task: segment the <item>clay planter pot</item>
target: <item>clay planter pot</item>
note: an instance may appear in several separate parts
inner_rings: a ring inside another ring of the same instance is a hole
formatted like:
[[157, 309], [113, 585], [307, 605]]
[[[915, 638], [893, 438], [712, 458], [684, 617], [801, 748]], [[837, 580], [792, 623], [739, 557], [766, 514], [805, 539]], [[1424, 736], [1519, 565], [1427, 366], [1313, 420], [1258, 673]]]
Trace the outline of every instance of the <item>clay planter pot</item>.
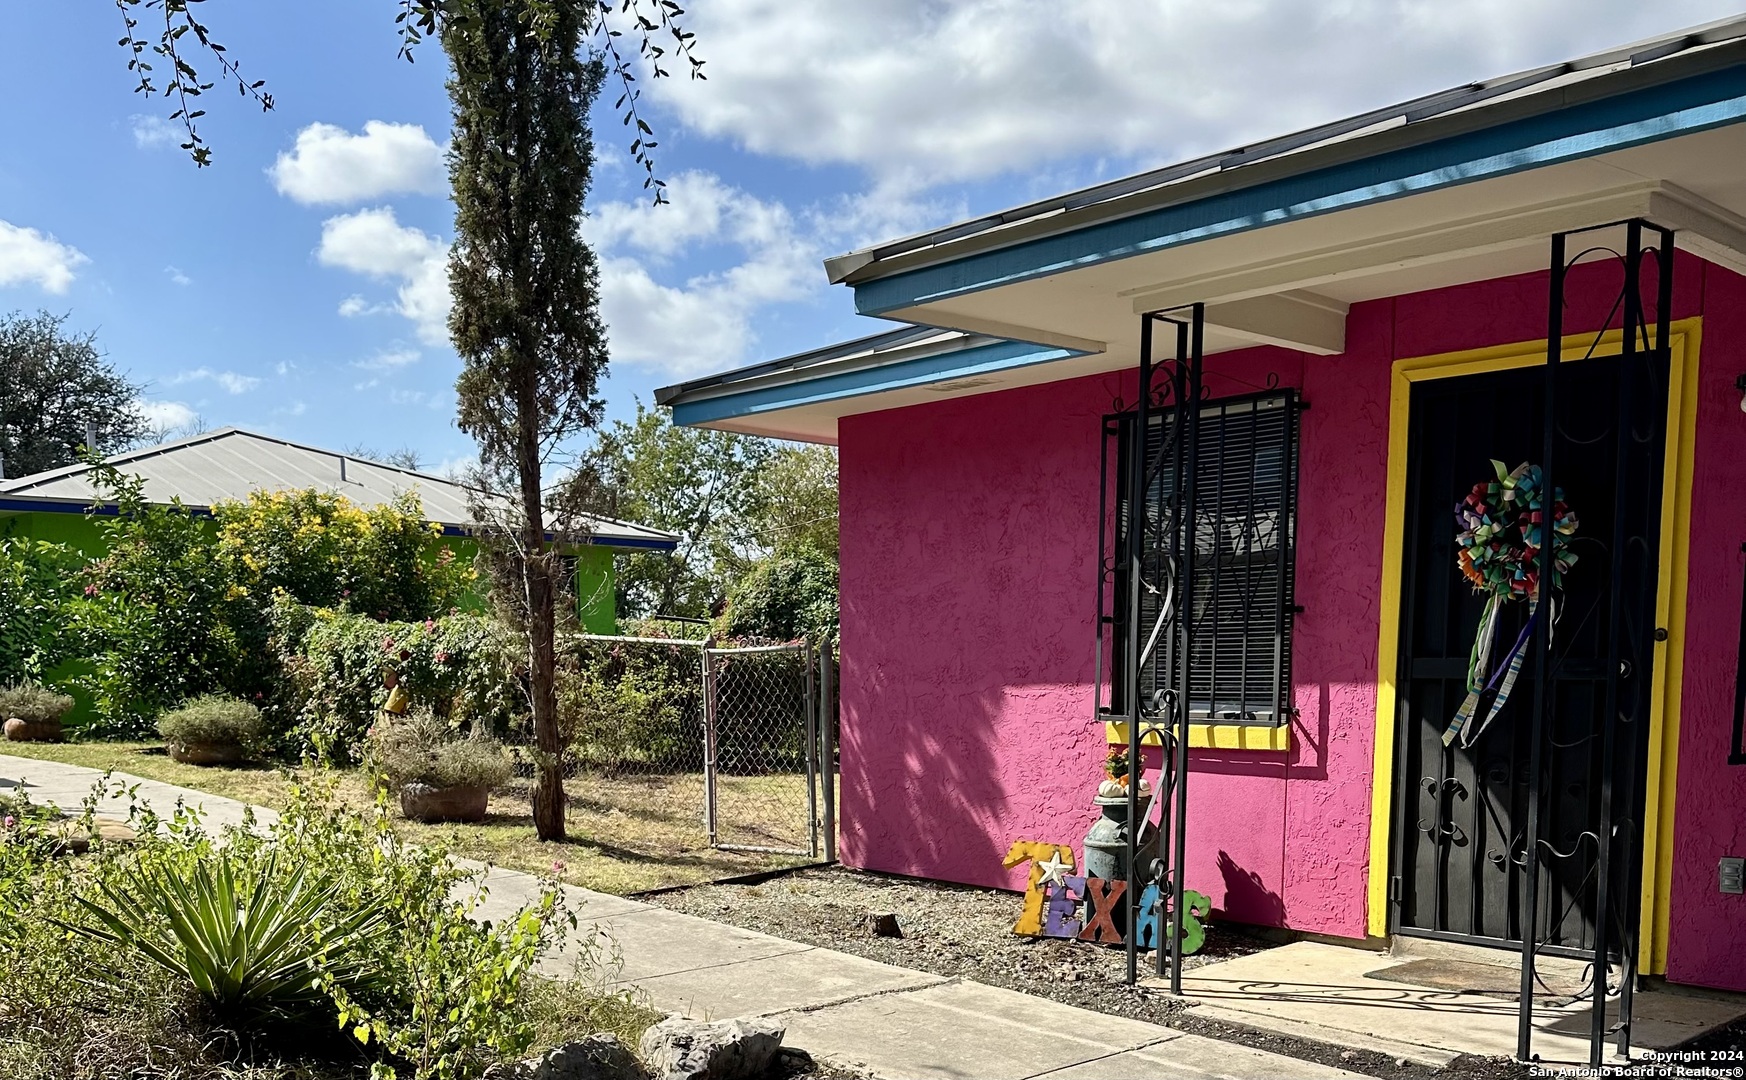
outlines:
[[204, 766], [229, 765], [240, 764], [248, 758], [241, 744], [229, 742], [191, 742], [185, 743], [169, 742], [166, 750], [173, 760], [181, 763]]
[[3, 726], [4, 735], [7, 740], [25, 742], [31, 741], [50, 742], [58, 742], [64, 739], [63, 723], [58, 719], [45, 721], [29, 721], [15, 717], [6, 720]]
[[489, 788], [481, 786], [440, 788], [416, 782], [402, 785], [400, 789], [400, 805], [405, 818], [426, 823], [455, 822], [476, 823], [485, 819], [489, 796]]

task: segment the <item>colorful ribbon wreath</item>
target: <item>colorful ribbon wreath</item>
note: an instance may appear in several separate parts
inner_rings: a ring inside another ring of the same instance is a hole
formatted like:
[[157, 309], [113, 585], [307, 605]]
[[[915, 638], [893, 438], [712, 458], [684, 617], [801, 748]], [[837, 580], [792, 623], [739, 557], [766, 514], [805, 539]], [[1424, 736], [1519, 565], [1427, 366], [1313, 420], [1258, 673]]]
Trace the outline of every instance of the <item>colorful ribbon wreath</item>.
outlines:
[[[1443, 734], [1445, 746], [1460, 738], [1464, 746], [1471, 745], [1501, 710], [1513, 690], [1540, 612], [1540, 558], [1548, 523], [1541, 467], [1524, 462], [1508, 472], [1501, 461], [1491, 460], [1496, 479], [1477, 483], [1455, 510], [1459, 569], [1487, 598], [1470, 655], [1466, 697]], [[1564, 501], [1562, 488], [1553, 493], [1550, 517], [1552, 552], [1552, 589], [1554, 597], [1577, 558], [1568, 548], [1579, 523]], [[1490, 669], [1490, 655], [1503, 603], [1516, 599], [1527, 599], [1530, 615], [1512, 647], [1495, 669]], [[1485, 693], [1496, 691], [1483, 720], [1473, 725]], [[1548, 615], [1556, 622], [1556, 598], [1547, 601]]]

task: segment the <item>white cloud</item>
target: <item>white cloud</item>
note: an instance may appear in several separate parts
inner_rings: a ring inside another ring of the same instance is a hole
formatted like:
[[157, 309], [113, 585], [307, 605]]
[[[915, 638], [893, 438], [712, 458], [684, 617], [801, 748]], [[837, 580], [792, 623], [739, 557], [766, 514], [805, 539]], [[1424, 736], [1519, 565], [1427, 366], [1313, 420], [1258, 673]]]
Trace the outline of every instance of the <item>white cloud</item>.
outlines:
[[64, 294], [74, 280], [76, 268], [90, 261], [79, 250], [33, 228], [20, 227], [0, 219], [0, 288], [32, 282], [51, 294]]
[[181, 385], [196, 382], [209, 381], [215, 383], [231, 394], [236, 395], [245, 393], [259, 386], [262, 380], [256, 377], [243, 375], [232, 371], [219, 371], [204, 367], [179, 372], [168, 380], [169, 385]]
[[156, 114], [134, 114], [129, 117], [130, 128], [138, 148], [147, 149], [176, 145], [185, 140], [185, 129]]
[[421, 405], [434, 410], [443, 408], [449, 401], [443, 394], [417, 390], [396, 388], [389, 391], [390, 404], [398, 406]]
[[[1509, 0], [1354, 0], [1316, 5], [1270, 0], [1164, 0], [1145, 4], [1117, 0], [864, 0], [855, 4], [796, 4], [788, 0], [720, 0], [692, 8], [689, 26], [707, 46], [708, 81], [679, 77], [651, 81], [649, 93], [677, 111], [686, 127], [754, 151], [807, 162], [858, 166], [881, 181], [915, 187], [991, 176], [1083, 156], [1115, 155], [1118, 173], [1301, 128], [1406, 97], [1575, 55], [1733, 13], [1733, 0], [1542, 0], [1538, 4]], [[781, 47], [771, 47], [771, 26], [781, 26]]]
[[160, 434], [191, 427], [197, 424], [200, 418], [197, 412], [185, 403], [172, 401], [155, 401], [140, 399], [135, 403], [145, 417], [150, 429]]
[[172, 283], [185, 288], [192, 283], [192, 279], [176, 266], [172, 265], [165, 265], [164, 272]]
[[[414, 322], [419, 340], [438, 346], [448, 340], [447, 319], [451, 303], [447, 272], [449, 244], [414, 227], [399, 225], [392, 207], [380, 207], [332, 217], [324, 222], [317, 257], [322, 264], [398, 283], [396, 301], [390, 309]], [[349, 297], [340, 306], [341, 315], [368, 314], [373, 308], [360, 297]]]
[[417, 362], [422, 356], [418, 350], [406, 348], [394, 348], [380, 351], [370, 357], [355, 362], [354, 366], [364, 370], [377, 371], [390, 371], [405, 367]]
[[[669, 181], [670, 206], [653, 207], [642, 201], [605, 203], [584, 224], [583, 233], [597, 249], [601, 270], [602, 314], [607, 324], [613, 360], [682, 377], [743, 362], [758, 342], [755, 323], [770, 307], [815, 299], [829, 290], [818, 262], [839, 247], [883, 234], [880, 229], [914, 229], [919, 214], [937, 215], [940, 208], [893, 198], [860, 197], [794, 211], [782, 203], [760, 199], [707, 173], [685, 172]], [[665, 271], [677, 255], [688, 265], [714, 265], [715, 269], [674, 280]]]
[[448, 188], [444, 151], [419, 125], [370, 120], [364, 125], [363, 134], [353, 134], [338, 126], [315, 122], [298, 132], [294, 149], [279, 154], [269, 173], [278, 192], [304, 204], [348, 204], [401, 193], [440, 194]]
[[290, 417], [297, 417], [303, 415], [307, 410], [307, 403], [301, 400], [296, 400], [286, 406], [274, 410], [275, 415], [282, 415]]

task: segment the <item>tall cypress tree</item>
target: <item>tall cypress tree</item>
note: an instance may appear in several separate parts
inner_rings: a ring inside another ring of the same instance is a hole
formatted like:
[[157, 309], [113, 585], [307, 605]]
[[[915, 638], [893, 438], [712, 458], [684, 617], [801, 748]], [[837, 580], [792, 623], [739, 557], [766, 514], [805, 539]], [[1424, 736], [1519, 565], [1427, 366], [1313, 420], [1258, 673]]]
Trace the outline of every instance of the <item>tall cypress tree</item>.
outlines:
[[529, 657], [529, 681], [538, 777], [531, 806], [538, 836], [546, 840], [564, 837], [564, 796], [554, 683], [556, 602], [560, 580], [558, 547], [577, 538], [547, 511], [544, 466], [572, 435], [599, 425], [602, 407], [596, 389], [608, 363], [605, 329], [598, 314], [598, 271], [595, 258], [578, 233], [594, 160], [588, 114], [602, 83], [605, 67], [581, 54], [586, 4], [521, 0], [459, 0], [442, 27], [442, 40], [453, 71], [448, 84], [454, 114], [450, 166], [456, 212], [456, 239], [450, 261], [452, 339], [466, 366], [457, 383], [460, 428], [476, 438], [485, 486], [514, 495], [512, 507], [480, 507], [503, 526], [493, 531], [523, 589], [515, 605], [524, 616]]

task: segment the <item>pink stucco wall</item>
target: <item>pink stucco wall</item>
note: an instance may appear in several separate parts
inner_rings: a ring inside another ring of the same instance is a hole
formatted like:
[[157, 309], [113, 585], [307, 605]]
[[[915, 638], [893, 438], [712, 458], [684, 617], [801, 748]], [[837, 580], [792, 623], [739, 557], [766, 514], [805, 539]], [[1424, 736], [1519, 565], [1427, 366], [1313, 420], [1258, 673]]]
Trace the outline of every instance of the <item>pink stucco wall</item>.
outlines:
[[[841, 856], [851, 866], [986, 885], [1022, 887], [1022, 876], [998, 865], [1009, 842], [1021, 838], [1077, 843], [1094, 816], [1089, 800], [1107, 745], [1092, 710], [1100, 420], [1115, 398], [1134, 399], [1131, 371], [845, 418], [841, 424], [843, 679]], [[1273, 373], [1313, 404], [1303, 418], [1294, 693], [1298, 714], [1290, 753], [1200, 750], [1192, 756], [1189, 880], [1231, 918], [1353, 938], [1365, 933], [1389, 374], [1393, 359], [1544, 337], [1546, 278], [1537, 274], [1364, 303], [1351, 309], [1345, 355], [1319, 358], [1267, 347], [1208, 359], [1213, 394], [1244, 393]], [[1715, 894], [1715, 858], [1746, 853], [1746, 769], [1725, 766], [1746, 516], [1746, 425], [1732, 381], [1746, 366], [1746, 278], [1682, 257], [1674, 316], [1707, 315], [1701, 371], [1690, 624], [1688, 636], [1669, 975], [1676, 980], [1746, 989], [1746, 973], [1726, 957], [1746, 954], [1746, 900]], [[1599, 326], [1616, 285], [1597, 267], [1576, 275], [1566, 322], [1572, 332]]]

